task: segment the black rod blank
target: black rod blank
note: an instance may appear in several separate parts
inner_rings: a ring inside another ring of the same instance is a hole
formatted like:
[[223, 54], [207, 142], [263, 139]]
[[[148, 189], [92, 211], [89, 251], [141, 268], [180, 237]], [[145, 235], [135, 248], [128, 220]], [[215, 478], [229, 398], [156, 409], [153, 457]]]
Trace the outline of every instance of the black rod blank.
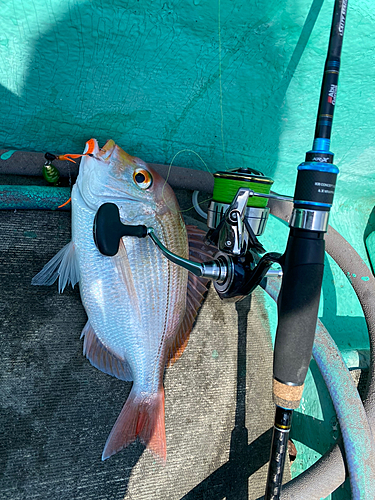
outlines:
[[315, 139], [320, 138], [329, 140], [331, 136], [331, 131], [336, 99], [340, 65], [341, 52], [347, 12], [347, 6], [348, 0], [336, 0], [335, 3], [328, 51], [325, 65], [323, 78], [315, 132]]
[[265, 496], [265, 500], [274, 500], [279, 499], [286, 456], [288, 449], [288, 444], [289, 432], [291, 425], [293, 410], [287, 410], [276, 406], [275, 421], [273, 432], [272, 442], [266, 489]]

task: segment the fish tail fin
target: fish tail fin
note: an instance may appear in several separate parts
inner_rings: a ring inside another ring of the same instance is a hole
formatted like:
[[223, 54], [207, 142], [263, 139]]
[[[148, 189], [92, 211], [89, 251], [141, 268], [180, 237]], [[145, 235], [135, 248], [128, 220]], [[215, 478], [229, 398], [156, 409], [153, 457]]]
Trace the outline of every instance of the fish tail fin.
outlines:
[[103, 461], [126, 447], [138, 437], [164, 464], [166, 463], [166, 441], [164, 415], [164, 389], [162, 385], [156, 394], [144, 396], [137, 395], [133, 386], [132, 390], [124, 406], [113, 427], [105, 445], [102, 456]]

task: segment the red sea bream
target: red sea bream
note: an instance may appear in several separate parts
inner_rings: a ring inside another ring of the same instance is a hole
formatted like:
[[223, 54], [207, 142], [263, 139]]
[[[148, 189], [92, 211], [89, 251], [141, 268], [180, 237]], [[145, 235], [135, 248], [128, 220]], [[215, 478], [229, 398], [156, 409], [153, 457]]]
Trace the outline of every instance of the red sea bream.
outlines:
[[208, 260], [212, 256], [202, 243], [202, 232], [190, 227], [189, 243], [186, 229], [174, 193], [168, 184], [143, 161], [127, 154], [110, 139], [101, 150], [95, 140], [91, 139], [87, 144], [85, 152], [91, 153], [82, 158], [78, 178], [72, 190], [72, 240], [42, 270], [32, 281], [34, 285], [50, 285], [59, 277], [59, 292], [69, 283], [79, 283], [81, 298], [89, 320], [81, 333], [84, 338], [83, 352], [93, 365], [104, 372], [126, 381], [133, 381], [131, 392], [106, 442], [102, 456], [103, 460], [124, 448], [138, 437], [156, 455], [166, 461], [166, 438], [165, 434], [163, 373], [166, 365], [179, 357], [183, 350], [206, 288], [206, 281], [200, 280], [166, 259], [149, 238], [122, 237], [118, 253], [113, 258], [100, 254], [93, 240], [93, 221], [98, 208], [107, 201], [118, 205], [122, 222], [136, 225], [140, 224], [153, 227], [157, 236], [168, 249], [185, 259], [189, 257], [198, 260]]

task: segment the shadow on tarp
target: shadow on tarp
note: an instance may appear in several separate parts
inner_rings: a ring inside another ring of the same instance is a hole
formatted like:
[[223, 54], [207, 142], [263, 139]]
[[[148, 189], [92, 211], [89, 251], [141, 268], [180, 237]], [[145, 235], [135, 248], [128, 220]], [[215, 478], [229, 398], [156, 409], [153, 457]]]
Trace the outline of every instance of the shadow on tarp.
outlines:
[[221, 500], [225, 498], [228, 500], [248, 500], [249, 496], [248, 487], [248, 478], [268, 462], [269, 458], [272, 435], [272, 428], [265, 432], [249, 445], [247, 443], [247, 432], [245, 428], [238, 427], [232, 431], [230, 457], [228, 461], [188, 493], [180, 500]]
[[374, 207], [371, 212], [368, 218], [367, 224], [364, 232], [363, 239], [363, 240], [366, 250], [373, 274], [375, 274], [375, 270], [374, 266], [375, 262], [375, 256], [371, 250], [371, 248], [369, 251], [369, 245], [365, 243], [367, 239], [375, 230], [375, 207]]
[[220, 500], [224, 498], [228, 500], [248, 500], [249, 496], [248, 485], [248, 478], [267, 463], [269, 458], [272, 435], [272, 427], [265, 432], [249, 445], [248, 440], [248, 431], [245, 424], [246, 416], [246, 411], [251, 411], [246, 405], [246, 372], [247, 354], [246, 350], [247, 342], [247, 321], [251, 306], [251, 295], [236, 304], [236, 309], [238, 316], [238, 340], [237, 363], [237, 387], [235, 421], [235, 426], [231, 434], [229, 460], [211, 474], [188, 493], [180, 500]]

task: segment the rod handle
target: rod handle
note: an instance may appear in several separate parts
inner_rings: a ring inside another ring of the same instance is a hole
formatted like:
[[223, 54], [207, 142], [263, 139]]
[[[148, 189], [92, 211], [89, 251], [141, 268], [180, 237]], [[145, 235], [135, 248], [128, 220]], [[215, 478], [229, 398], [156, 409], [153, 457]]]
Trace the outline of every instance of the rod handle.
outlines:
[[275, 404], [284, 408], [296, 409], [299, 405], [304, 382], [311, 358], [316, 326], [324, 266], [325, 245], [322, 233], [291, 228], [287, 246], [282, 263], [283, 271], [283, 279], [278, 301], [278, 323], [276, 335], [274, 354], [274, 388], [273, 393]]

